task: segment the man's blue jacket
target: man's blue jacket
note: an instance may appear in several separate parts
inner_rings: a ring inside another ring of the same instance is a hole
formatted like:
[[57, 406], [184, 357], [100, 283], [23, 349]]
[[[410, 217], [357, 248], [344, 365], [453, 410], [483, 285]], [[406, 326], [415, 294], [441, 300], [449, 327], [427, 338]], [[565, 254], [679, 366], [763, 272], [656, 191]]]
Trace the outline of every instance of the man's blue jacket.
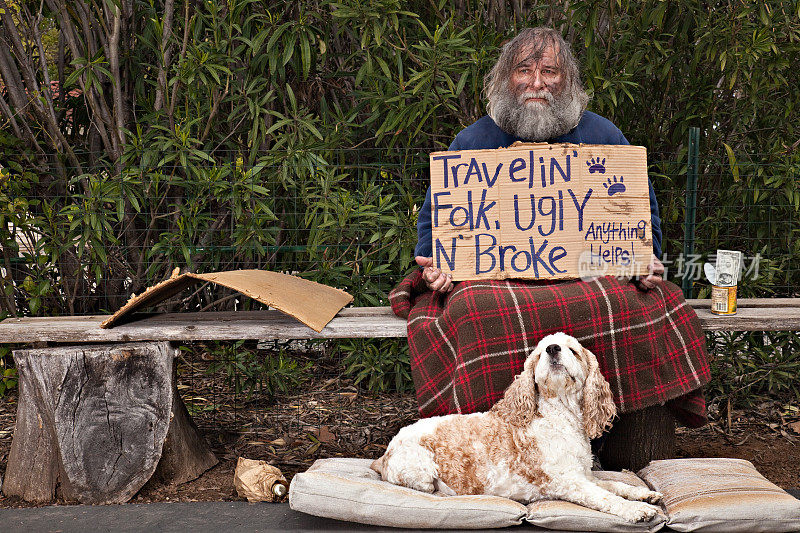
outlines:
[[[626, 145], [630, 144], [619, 129], [607, 119], [589, 111], [585, 111], [578, 125], [568, 133], [548, 141], [552, 143], [599, 144]], [[506, 148], [515, 142], [524, 140], [502, 131], [489, 116], [484, 116], [458, 134], [449, 148], [450, 151]], [[419, 213], [417, 226], [418, 232], [418, 240], [415, 250], [415, 256], [432, 257], [431, 191], [429, 186], [424, 203]], [[660, 222], [659, 210], [652, 183], [648, 178], [651, 213], [653, 249], [657, 257], [661, 257], [662, 232]]]

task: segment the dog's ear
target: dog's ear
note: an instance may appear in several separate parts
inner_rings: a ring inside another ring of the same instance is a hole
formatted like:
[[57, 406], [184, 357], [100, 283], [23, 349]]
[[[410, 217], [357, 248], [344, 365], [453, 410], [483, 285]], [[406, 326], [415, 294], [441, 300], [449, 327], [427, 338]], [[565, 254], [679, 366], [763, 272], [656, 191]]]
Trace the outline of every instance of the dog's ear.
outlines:
[[534, 378], [534, 371], [540, 355], [539, 351], [535, 350], [526, 360], [523, 371], [518, 374], [506, 390], [503, 398], [492, 407], [491, 411], [504, 419], [512, 425], [528, 425], [534, 418], [539, 416], [538, 409], [538, 393]]
[[610, 426], [612, 420], [616, 414], [616, 410], [609, 384], [600, 372], [598, 363], [594, 353], [582, 347], [588, 367], [588, 371], [583, 390], [582, 407], [584, 429], [590, 439], [600, 437], [605, 429]]

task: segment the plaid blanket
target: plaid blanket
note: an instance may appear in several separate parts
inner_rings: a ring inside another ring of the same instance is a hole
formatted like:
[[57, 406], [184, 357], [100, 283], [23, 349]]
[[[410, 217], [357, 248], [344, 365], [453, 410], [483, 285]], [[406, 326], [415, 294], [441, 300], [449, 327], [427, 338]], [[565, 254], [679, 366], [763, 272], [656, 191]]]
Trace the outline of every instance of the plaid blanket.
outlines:
[[605, 276], [591, 281], [465, 281], [457, 283], [453, 291], [446, 295], [428, 291], [418, 269], [404, 279], [389, 295], [394, 314], [408, 319], [408, 338], [413, 378], [421, 417], [488, 410], [499, 399], [539, 340], [547, 334], [562, 331], [575, 337], [598, 357], [601, 371], [610, 384], [619, 412], [626, 413], [665, 402], [683, 424], [694, 428], [706, 422], [706, 410], [701, 388], [710, 378], [704, 333], [694, 310], [686, 304], [678, 287], [668, 281], [645, 293], [628, 281]]

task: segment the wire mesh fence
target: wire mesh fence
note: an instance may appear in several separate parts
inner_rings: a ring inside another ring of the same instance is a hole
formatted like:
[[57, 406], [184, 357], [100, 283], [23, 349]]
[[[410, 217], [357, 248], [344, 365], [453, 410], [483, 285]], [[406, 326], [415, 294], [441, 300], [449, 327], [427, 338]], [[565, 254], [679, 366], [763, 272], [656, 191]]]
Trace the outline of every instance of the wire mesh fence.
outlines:
[[[688, 277], [692, 287], [691, 295], [695, 297], [708, 297], [710, 284], [703, 273], [703, 262], [714, 262], [717, 249], [742, 251], [744, 258], [739, 286], [741, 297], [797, 296], [799, 284], [795, 262], [798, 250], [797, 241], [800, 192], [797, 182], [798, 165], [789, 161], [770, 161], [767, 154], [749, 154], [750, 161], [735, 161], [729, 154], [702, 154], [699, 158], [699, 177], [696, 190], [697, 208], [694, 223], [694, 253], [685, 255], [685, 243], [686, 227], [675, 222], [683, 219], [683, 208], [678, 199], [675, 203], [682, 215], [677, 221], [670, 211], [670, 203], [662, 204], [662, 214], [665, 218], [665, 235], [668, 242], [663, 260], [667, 268], [667, 278], [678, 283]], [[690, 191], [672, 189], [672, 194], [688, 197]]]
[[[387, 305], [387, 294], [411, 268], [416, 236], [415, 220], [428, 183], [428, 148], [396, 149], [392, 151], [365, 149], [291, 153], [248, 162], [239, 153], [218, 153], [214, 161], [151, 160], [129, 164], [117, 175], [105, 168], [74, 177], [65, 191], [31, 194], [39, 188], [19, 186], [3, 199], [0, 228], [3, 238], [0, 301], [5, 314], [63, 315], [113, 312], [133, 294], [168, 277], [175, 267], [197, 272], [260, 268], [295, 274], [351, 292], [357, 305]], [[397, 429], [417, 417], [405, 339], [373, 341], [203, 343], [183, 346], [179, 363], [179, 389], [191, 414], [221, 457], [249, 456], [265, 458], [289, 472], [301, 470], [318, 457], [337, 455], [376, 457]], [[797, 296], [800, 282], [795, 260], [799, 258], [797, 166], [751, 154], [748, 161], [732, 162], [727, 154], [700, 154], [694, 255], [684, 257], [687, 155], [649, 154], [650, 175], [660, 205], [666, 278], [679, 285], [689, 277], [694, 297], [706, 297], [710, 286], [701, 267], [719, 249], [740, 250], [745, 256], [740, 296]], [[779, 359], [790, 365], [796, 337], [754, 335], [732, 339], [718, 335], [708, 340], [719, 382], [731, 385], [713, 390], [715, 400], [747, 387], [779, 387], [787, 380], [772, 380]], [[220, 286], [201, 285], [159, 305], [156, 311], [256, 310], [262, 305]]]
[[[415, 232], [413, 218], [422, 185], [421, 150], [401, 150], [379, 157], [376, 151], [363, 149], [293, 154], [290, 162], [268, 159], [247, 165], [238, 153], [217, 153], [217, 160], [183, 165], [160, 162], [128, 166], [116, 177], [102, 170], [74, 178], [70, 190], [27, 198], [25, 213], [13, 212], [11, 201], [2, 217], [7, 221], [4, 242], [5, 310], [13, 314], [81, 314], [111, 311], [145, 286], [166, 278], [175, 267], [200, 272], [249, 268], [262, 268], [301, 275], [352, 291], [358, 303], [376, 302], [385, 296], [398, 273], [408, 266], [400, 257], [410, 257]], [[225, 299], [204, 288], [192, 296], [170, 304], [172, 310], [209, 309], [227, 302], [227, 308], [248, 307], [250, 303]]]
[[[105, 169], [74, 177], [66, 190], [57, 193], [22, 187], [0, 204], [3, 244], [1, 309], [10, 314], [85, 314], [114, 311], [134, 293], [169, 276], [174, 268], [202, 272], [248, 268], [261, 268], [296, 274], [352, 292], [357, 305], [385, 305], [387, 292], [409, 270], [416, 241], [415, 217], [425, 195], [430, 148], [392, 150], [356, 149], [288, 154], [247, 163], [239, 153], [218, 153], [215, 161], [179, 162], [167, 157], [128, 165], [117, 176]], [[745, 254], [742, 296], [790, 296], [798, 293], [798, 274], [794, 259], [800, 254], [797, 243], [799, 200], [796, 165], [761, 160], [757, 153], [733, 165], [727, 155], [701, 155], [693, 255], [684, 253], [687, 157], [677, 154], [650, 154], [650, 176], [656, 190], [661, 210], [666, 278], [679, 284], [688, 277], [693, 285], [692, 296], [704, 296], [709, 286], [702, 273], [702, 263], [713, 259], [717, 248], [740, 250]], [[207, 285], [164, 305], [161, 310], [245, 309], [258, 305]]]

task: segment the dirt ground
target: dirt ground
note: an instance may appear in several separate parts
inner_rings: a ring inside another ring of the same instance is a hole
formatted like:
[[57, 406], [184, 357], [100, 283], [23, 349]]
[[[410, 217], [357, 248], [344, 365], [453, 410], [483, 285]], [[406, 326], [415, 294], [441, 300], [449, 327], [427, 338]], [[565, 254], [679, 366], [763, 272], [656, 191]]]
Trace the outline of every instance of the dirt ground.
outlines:
[[[303, 471], [317, 459], [327, 457], [378, 457], [398, 429], [416, 420], [415, 400], [412, 393], [369, 394], [355, 386], [352, 380], [341, 375], [341, 366], [337, 361], [316, 362], [304, 385], [293, 393], [271, 397], [264, 395], [231, 394], [231, 387], [222, 371], [210, 372], [208, 360], [196, 358], [182, 361], [179, 389], [190, 412], [219, 460], [219, 464], [195, 480], [181, 485], [146, 484], [133, 499], [132, 503], [172, 501], [226, 501], [239, 499], [232, 482], [237, 457], [263, 459], [280, 468], [289, 481], [295, 473]], [[713, 408], [711, 424], [698, 429], [678, 428], [676, 457], [731, 457], [749, 460], [770, 480], [785, 489], [800, 489], [800, 408], [765, 402], [752, 409], [732, 412], [730, 416], [718, 416]], [[13, 435], [17, 396], [13, 393], [0, 400], [0, 475], [4, 474]], [[34, 506], [17, 499], [0, 496], [0, 508]]]

